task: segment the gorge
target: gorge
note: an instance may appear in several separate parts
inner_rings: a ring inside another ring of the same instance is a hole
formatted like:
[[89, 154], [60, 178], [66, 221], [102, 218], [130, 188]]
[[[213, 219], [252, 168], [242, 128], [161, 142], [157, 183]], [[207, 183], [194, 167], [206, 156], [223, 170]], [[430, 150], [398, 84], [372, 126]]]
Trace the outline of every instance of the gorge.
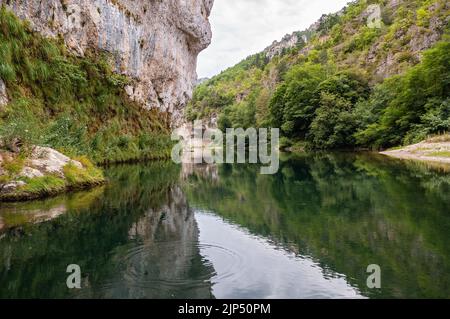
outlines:
[[[183, 110], [197, 81], [196, 66], [197, 56], [211, 42], [211, 29], [208, 19], [213, 4], [212, 0], [179, 1], [79, 0], [57, 0], [41, 1], [35, 0], [5, 1], [1, 0], [0, 94], [1, 180], [0, 198], [6, 200], [49, 195], [62, 190], [97, 183], [102, 177], [92, 175], [86, 168], [91, 166], [90, 160], [97, 164], [165, 158], [170, 154], [169, 130], [183, 122]], [[58, 181], [47, 177], [53, 172], [45, 168], [55, 164], [49, 162], [39, 168], [31, 165], [30, 154], [34, 152], [35, 145], [52, 147], [62, 153], [56, 156], [69, 156], [73, 163], [85, 162], [84, 170], [76, 173], [73, 181], [62, 173]], [[23, 172], [38, 169], [31, 177]], [[38, 182], [30, 179], [41, 178]]]
[[[207, 299], [445, 299], [450, 297], [450, 52], [450, 3], [445, 0], [353, 0], [339, 12], [323, 15], [315, 24], [273, 42], [265, 35], [268, 47], [211, 78], [197, 80], [196, 67], [198, 54], [214, 41], [211, 24], [233, 35], [229, 51], [247, 44], [234, 38], [241, 31], [238, 18], [219, 26], [214, 18], [213, 0], [0, 0], [0, 299], [183, 299], [182, 312], [199, 311], [213, 316], [217, 309], [209, 307]], [[299, 18], [292, 3], [300, 3], [308, 15], [317, 1], [276, 0], [277, 14]], [[257, 9], [275, 1], [222, 0], [221, 4], [244, 1], [255, 11], [243, 11], [247, 19], [264, 20]], [[74, 288], [67, 285], [68, 265], [78, 265], [80, 286]], [[382, 281], [375, 288], [368, 284], [370, 266], [378, 266]], [[229, 139], [208, 134], [211, 127], [231, 132]], [[185, 299], [201, 299], [202, 307], [193, 309]], [[374, 12], [381, 14], [375, 27], [368, 23]], [[235, 18], [237, 10], [230, 4], [226, 13]], [[181, 124], [178, 145], [172, 135]], [[179, 152], [179, 163], [172, 156], [175, 151], [185, 151], [188, 144], [189, 152]]]

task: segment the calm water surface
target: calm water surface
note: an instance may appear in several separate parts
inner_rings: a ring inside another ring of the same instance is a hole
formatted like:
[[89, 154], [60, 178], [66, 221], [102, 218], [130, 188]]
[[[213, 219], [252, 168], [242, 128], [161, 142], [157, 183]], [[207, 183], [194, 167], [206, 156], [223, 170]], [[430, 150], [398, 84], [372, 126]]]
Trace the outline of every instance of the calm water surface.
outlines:
[[[35, 202], [16, 204], [0, 204], [0, 298], [293, 298], [450, 298], [450, 174], [441, 168], [428, 168], [420, 164], [406, 163], [367, 154], [317, 154], [283, 158], [279, 173], [272, 176], [259, 175], [259, 167], [250, 165], [202, 165], [181, 167], [170, 163], [116, 166], [107, 169], [109, 185], [93, 190]], [[66, 285], [68, 264], [79, 264], [82, 272], [82, 290], [69, 290]], [[382, 289], [368, 290], [366, 268], [371, 264], [379, 264], [382, 270]]]

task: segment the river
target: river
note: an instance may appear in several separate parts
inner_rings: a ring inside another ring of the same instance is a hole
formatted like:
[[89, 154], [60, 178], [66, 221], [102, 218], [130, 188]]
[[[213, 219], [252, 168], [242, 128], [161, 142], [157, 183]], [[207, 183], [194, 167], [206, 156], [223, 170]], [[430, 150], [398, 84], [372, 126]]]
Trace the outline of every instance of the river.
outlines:
[[[111, 166], [105, 170], [109, 184], [95, 189], [28, 203], [0, 204], [0, 298], [425, 298], [450, 298], [450, 174], [443, 168], [430, 168], [418, 163], [403, 162], [371, 154], [337, 153], [319, 153], [283, 157], [278, 174], [261, 176], [257, 165], [176, 165], [169, 162]], [[81, 270], [81, 289], [68, 289], [66, 268], [72, 264], [79, 265]], [[367, 267], [374, 264], [381, 267], [381, 289], [369, 289]]]

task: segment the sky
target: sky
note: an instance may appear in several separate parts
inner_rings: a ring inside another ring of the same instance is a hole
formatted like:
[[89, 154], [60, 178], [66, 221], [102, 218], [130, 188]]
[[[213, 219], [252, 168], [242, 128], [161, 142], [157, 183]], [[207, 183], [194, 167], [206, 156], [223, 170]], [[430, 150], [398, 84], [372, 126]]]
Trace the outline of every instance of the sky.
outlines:
[[236, 64], [248, 56], [262, 51], [275, 40], [279, 40], [286, 34], [305, 29], [319, 19], [322, 14], [337, 12], [345, 6], [350, 0], [216, 0], [210, 17], [213, 35], [212, 44], [199, 55], [197, 71], [199, 78], [214, 76], [223, 70]]

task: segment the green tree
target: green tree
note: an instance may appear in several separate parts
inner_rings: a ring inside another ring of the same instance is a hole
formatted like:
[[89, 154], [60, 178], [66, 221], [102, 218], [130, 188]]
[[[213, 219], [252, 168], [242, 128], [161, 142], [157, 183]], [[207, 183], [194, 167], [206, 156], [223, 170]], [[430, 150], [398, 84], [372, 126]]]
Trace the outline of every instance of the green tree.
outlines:
[[321, 92], [320, 106], [316, 112], [316, 116], [311, 125], [310, 135], [309, 138], [315, 148], [323, 149], [344, 148], [354, 145], [354, 139], [353, 135], [356, 125], [355, 117], [353, 115], [353, 106], [350, 100], [334, 94], [326, 92]]
[[444, 130], [448, 130], [448, 102], [450, 91], [450, 42], [441, 42], [431, 49], [424, 53], [423, 61], [400, 76], [396, 76], [385, 81], [379, 90], [386, 92], [390, 98], [386, 103], [386, 107], [381, 111], [377, 120], [362, 131], [357, 133], [358, 141], [368, 143], [375, 147], [387, 147], [417, 141], [424, 137], [424, 134], [432, 134]]
[[[317, 88], [322, 81], [326, 78], [326, 72], [325, 67], [317, 64], [305, 64], [307, 65], [296, 66], [291, 69], [286, 75], [285, 85], [279, 87], [271, 102], [271, 113], [275, 121], [274, 125], [279, 125], [287, 136], [303, 138], [307, 133], [310, 125], [314, 117], [315, 111], [318, 107]], [[281, 118], [280, 111], [282, 114], [282, 120]]]

